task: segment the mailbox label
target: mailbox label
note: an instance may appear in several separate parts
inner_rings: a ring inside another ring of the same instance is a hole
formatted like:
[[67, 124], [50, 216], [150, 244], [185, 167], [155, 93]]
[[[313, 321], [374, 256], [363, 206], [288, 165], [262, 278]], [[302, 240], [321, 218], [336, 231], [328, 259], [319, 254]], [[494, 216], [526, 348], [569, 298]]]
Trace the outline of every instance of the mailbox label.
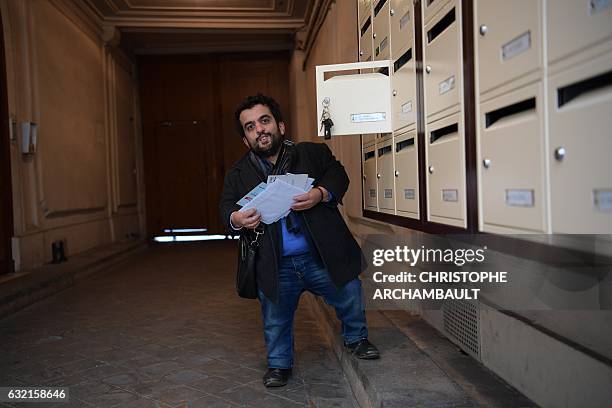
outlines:
[[531, 35], [530, 31], [528, 31], [502, 46], [502, 59], [505, 61], [510, 59], [518, 55], [531, 48]]
[[448, 92], [453, 89], [454, 89], [455, 85], [455, 76], [450, 77], [439, 84], [439, 94], [441, 95]]
[[404, 193], [406, 201], [407, 200], [414, 200], [416, 195], [415, 193], [415, 189], [404, 189]]
[[373, 113], [369, 113], [351, 114], [351, 122], [353, 123], [372, 122], [385, 121], [386, 119], [386, 113], [382, 112], [377, 112]]
[[442, 192], [442, 197], [443, 201], [448, 202], [457, 202], [458, 200], [458, 190], [454, 189], [443, 189]]
[[408, 10], [401, 18], [399, 22], [399, 26], [400, 30], [409, 23], [410, 19], [410, 13]]
[[528, 189], [507, 189], [506, 192], [506, 204], [510, 206], [529, 207], [534, 207], [534, 190]]
[[612, 189], [594, 189], [594, 204], [596, 208], [602, 211], [612, 211]]

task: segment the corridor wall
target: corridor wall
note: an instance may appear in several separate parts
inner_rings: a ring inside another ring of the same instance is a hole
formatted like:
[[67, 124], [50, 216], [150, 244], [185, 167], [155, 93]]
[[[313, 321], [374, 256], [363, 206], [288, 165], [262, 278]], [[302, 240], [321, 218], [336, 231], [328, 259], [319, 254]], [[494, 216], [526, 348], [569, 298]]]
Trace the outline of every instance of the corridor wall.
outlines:
[[[4, 1], [0, 2], [5, 30], [9, 107], [9, 114], [18, 131], [11, 142], [15, 235], [13, 247], [17, 270], [26, 270], [51, 261], [51, 243], [58, 240], [64, 242], [66, 255], [70, 256], [112, 242], [133, 238], [141, 234], [140, 192], [137, 181], [140, 167], [139, 126], [134, 65], [115, 45], [117, 33], [111, 30], [104, 30], [100, 21], [80, 8], [77, 2], [55, 1]], [[36, 124], [38, 135], [36, 149], [26, 153], [21, 149], [23, 124]]]

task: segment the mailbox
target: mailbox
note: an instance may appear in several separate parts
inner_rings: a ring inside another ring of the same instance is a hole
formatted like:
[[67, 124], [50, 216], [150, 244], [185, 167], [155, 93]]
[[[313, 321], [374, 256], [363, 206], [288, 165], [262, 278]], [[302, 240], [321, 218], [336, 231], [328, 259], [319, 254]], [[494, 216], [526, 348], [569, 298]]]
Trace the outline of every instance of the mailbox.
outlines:
[[612, 234], [612, 138], [609, 133], [612, 128], [612, 55], [610, 53], [550, 77], [548, 90], [550, 138], [549, 149], [551, 196], [552, 233], [561, 233]]
[[457, 113], [426, 125], [426, 144], [427, 170], [426, 168], [428, 203], [428, 219], [431, 221], [465, 228], [465, 156], [463, 122], [460, 114]]
[[479, 132], [480, 153], [479, 162], [480, 186], [479, 190], [482, 213], [482, 230], [488, 232], [547, 232], [546, 213], [544, 114], [542, 83], [540, 82], [510, 92], [480, 105]]
[[480, 93], [484, 93], [498, 86], [511, 81], [536, 70], [542, 66], [542, 29], [541, 24], [542, 0], [478, 0], [476, 6], [477, 20], [475, 26], [478, 63], [478, 77], [480, 89]]
[[419, 219], [419, 199], [418, 176], [418, 142], [416, 129], [412, 127], [406, 131], [395, 136], [394, 141], [395, 169], [394, 173], [395, 183], [396, 214], [402, 216]]
[[373, 14], [374, 18], [373, 25], [373, 44], [374, 60], [386, 60], [390, 58], [390, 50], [391, 44], [389, 20], [390, 18], [389, 11], [390, 9], [389, 4], [390, 0], [379, 0], [374, 3]]
[[386, 140], [380, 141], [377, 145], [377, 169], [378, 191], [378, 208], [380, 212], [395, 214], [394, 174], [393, 138], [389, 138]]
[[416, 95], [416, 79], [413, 49], [409, 47], [394, 63], [394, 72], [391, 79], [392, 89], [393, 121], [393, 129], [397, 130], [409, 125], [415, 123], [417, 106]]
[[363, 186], [364, 204], [366, 210], [378, 211], [377, 202], [377, 174], [376, 151], [376, 145], [371, 146], [363, 149], [362, 157], [363, 163]]
[[438, 12], [432, 20], [424, 28], [424, 63], [425, 105], [425, 111], [427, 118], [446, 109], [454, 107], [455, 111], [459, 109], [462, 83], [462, 52], [460, 22], [461, 15], [458, 0], [452, 0]]
[[390, 33], [392, 41], [391, 53], [392, 59], [396, 60], [409, 48], [413, 48], [414, 28], [414, 16], [413, 12], [412, 1], [406, 0], [391, 0], [390, 11], [389, 9], [390, 21]]
[[[322, 118], [323, 109], [327, 109], [334, 125], [331, 130], [331, 135], [353, 135], [373, 133], [390, 133], [392, 129], [391, 83], [389, 73], [390, 61], [375, 61], [371, 62], [325, 65], [316, 67], [317, 104], [317, 119]], [[370, 69], [374, 68], [385, 72], [381, 72], [340, 75], [325, 80], [325, 72]], [[323, 137], [324, 131], [317, 122], [318, 135]]]

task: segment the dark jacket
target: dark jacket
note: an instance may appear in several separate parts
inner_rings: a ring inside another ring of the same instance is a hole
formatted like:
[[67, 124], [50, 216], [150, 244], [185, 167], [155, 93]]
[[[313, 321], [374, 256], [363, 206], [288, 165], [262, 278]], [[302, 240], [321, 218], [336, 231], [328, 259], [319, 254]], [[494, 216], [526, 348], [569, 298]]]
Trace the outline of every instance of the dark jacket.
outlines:
[[[323, 187], [332, 193], [334, 200], [327, 203], [320, 203], [309, 209], [298, 212], [302, 217], [302, 224], [307, 228], [314, 245], [328, 271], [333, 282], [340, 287], [354, 279], [365, 269], [366, 263], [360, 248], [348, 228], [337, 207], [349, 186], [349, 179], [341, 163], [337, 161], [326, 144], [305, 142], [295, 145], [295, 155], [292, 161], [290, 172], [296, 174], [306, 173], [315, 180], [313, 185]], [[236, 233], [229, 224], [230, 214], [241, 207], [235, 203], [262, 181], [266, 181], [262, 172], [249, 160], [247, 152], [226, 174], [220, 205], [221, 220], [231, 232]], [[269, 225], [263, 224], [266, 232], [259, 239], [260, 246], [256, 263], [256, 269], [258, 286], [269, 299], [277, 303], [278, 295], [278, 267], [281, 255], [282, 243], [280, 221]]]

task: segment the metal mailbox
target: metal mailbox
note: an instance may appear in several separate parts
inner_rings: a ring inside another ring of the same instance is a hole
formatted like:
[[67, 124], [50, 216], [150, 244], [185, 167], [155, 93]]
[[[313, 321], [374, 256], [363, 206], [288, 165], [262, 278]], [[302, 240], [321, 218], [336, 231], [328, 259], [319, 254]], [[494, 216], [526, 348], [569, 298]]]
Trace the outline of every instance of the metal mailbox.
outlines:
[[480, 186], [479, 190], [482, 213], [482, 230], [488, 232], [500, 232], [499, 227], [510, 229], [519, 232], [547, 232], [546, 213], [544, 113], [542, 83], [539, 82], [495, 98], [481, 105], [479, 122], [480, 164]]
[[426, 144], [427, 170], [426, 168], [428, 203], [428, 219], [431, 221], [465, 228], [465, 156], [463, 122], [459, 113], [457, 113], [426, 125]]
[[419, 198], [418, 175], [418, 141], [416, 129], [412, 128], [405, 132], [397, 135], [394, 139], [395, 171], [394, 170], [396, 201], [396, 214], [402, 216], [419, 219]]
[[374, 3], [373, 12], [373, 44], [374, 60], [386, 60], [390, 58], [391, 39], [390, 34], [390, 29], [389, 0], [379, 0]]
[[452, 107], [458, 107], [460, 103], [462, 80], [462, 61], [461, 57], [462, 53], [460, 22], [461, 13], [456, 0], [452, 0], [438, 12], [434, 18], [425, 26], [424, 35], [424, 59], [425, 111], [427, 117]]
[[[391, 81], [388, 74], [391, 66], [390, 61], [380, 61], [316, 66], [317, 106], [317, 119], [321, 119], [325, 105], [334, 124], [331, 130], [331, 135], [353, 135], [375, 133], [388, 133], [392, 131]], [[339, 75], [325, 80], [325, 73], [352, 70], [362, 70], [371, 68], [386, 70], [387, 74], [378, 72], [343, 75]], [[324, 131], [317, 122], [318, 136], [324, 136]]]
[[362, 153], [363, 167], [363, 187], [364, 203], [365, 209], [376, 211], [378, 210], [377, 203], [377, 174], [376, 151], [376, 145], [371, 146], [363, 149]]
[[394, 214], [395, 210], [394, 177], [394, 166], [393, 143], [393, 138], [388, 138], [390, 139], [377, 143], [377, 169], [378, 191], [378, 207], [379, 211]]
[[535, 70], [542, 66], [542, 29], [541, 24], [542, 0], [478, 0], [476, 4], [476, 15], [475, 34], [477, 49], [480, 93], [484, 93], [504, 83], [509, 82]]
[[392, 41], [391, 54], [392, 58], [395, 59], [399, 58], [408, 48], [413, 48], [412, 44], [414, 36], [414, 16], [413, 12], [412, 1], [406, 0], [391, 0], [389, 13], [390, 17], [390, 33]]
[[550, 77], [548, 90], [550, 138], [549, 149], [551, 196], [552, 233], [563, 233], [612, 234], [612, 138], [610, 134], [612, 127], [612, 54], [608, 54]]

